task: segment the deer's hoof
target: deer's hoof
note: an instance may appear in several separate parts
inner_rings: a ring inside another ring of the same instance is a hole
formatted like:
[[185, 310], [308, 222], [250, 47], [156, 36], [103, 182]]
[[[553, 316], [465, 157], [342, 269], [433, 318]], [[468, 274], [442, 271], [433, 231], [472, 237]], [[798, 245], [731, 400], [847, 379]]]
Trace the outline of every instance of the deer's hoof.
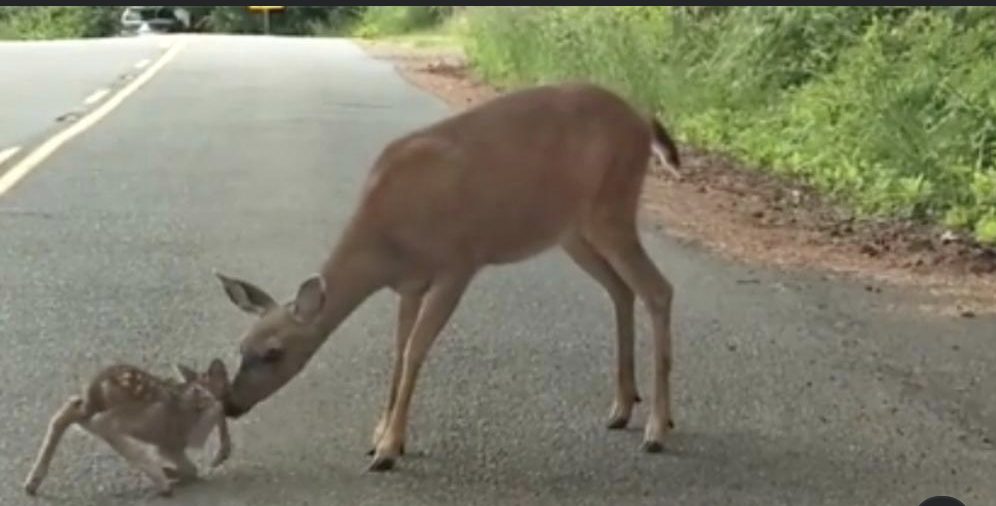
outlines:
[[[367, 456], [374, 456], [376, 453], [376, 447], [372, 447], [364, 454]], [[400, 447], [399, 452], [400, 455], [405, 455], [405, 447], [403, 443]]]
[[385, 472], [394, 469], [396, 459], [392, 456], [375, 456], [368, 468], [368, 472]]
[[647, 440], [642, 443], [641, 447], [641, 451], [648, 453], [654, 454], [663, 452], [664, 446], [662, 442], [653, 440]]
[[620, 430], [626, 428], [630, 420], [626, 417], [620, 416], [612, 416], [607, 425], [608, 430]]

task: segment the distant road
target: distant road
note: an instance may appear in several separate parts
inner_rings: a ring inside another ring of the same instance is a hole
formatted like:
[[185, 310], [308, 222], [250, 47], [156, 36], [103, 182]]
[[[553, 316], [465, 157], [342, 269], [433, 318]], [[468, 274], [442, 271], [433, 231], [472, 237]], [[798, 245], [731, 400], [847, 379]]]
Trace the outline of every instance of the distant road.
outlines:
[[166, 50], [165, 45], [171, 43], [172, 37], [142, 37], [24, 42], [0, 42], [0, 151], [29, 142], [57, 125], [56, 118], [88, 106], [87, 99], [92, 102], [104, 97], [100, 91], [117, 85], [116, 80], [130, 72], [139, 72], [139, 67], [146, 65]]

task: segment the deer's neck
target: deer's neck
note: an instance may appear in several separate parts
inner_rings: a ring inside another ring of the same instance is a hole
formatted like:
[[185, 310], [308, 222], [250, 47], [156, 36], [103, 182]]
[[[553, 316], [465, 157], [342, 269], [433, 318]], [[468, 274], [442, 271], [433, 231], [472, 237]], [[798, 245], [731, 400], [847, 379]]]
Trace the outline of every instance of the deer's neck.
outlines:
[[382, 253], [373, 248], [348, 248], [340, 247], [328, 258], [321, 271], [326, 286], [325, 301], [322, 312], [316, 322], [316, 347], [323, 343], [364, 301], [376, 292], [389, 284], [392, 266], [386, 264], [387, 258]]

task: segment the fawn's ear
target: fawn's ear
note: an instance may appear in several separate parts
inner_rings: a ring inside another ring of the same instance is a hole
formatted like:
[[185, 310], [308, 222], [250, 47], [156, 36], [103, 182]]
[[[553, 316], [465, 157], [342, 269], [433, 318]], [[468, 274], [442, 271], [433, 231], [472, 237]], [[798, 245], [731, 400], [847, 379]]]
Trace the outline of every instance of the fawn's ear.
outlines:
[[208, 368], [207, 373], [208, 377], [211, 381], [215, 381], [221, 384], [227, 384], [229, 379], [226, 366], [224, 364], [220, 359], [216, 358], [211, 361], [211, 362]]
[[178, 364], [174, 364], [174, 368], [177, 373], [183, 381], [188, 382], [194, 381], [198, 376], [196, 372], [192, 369], [182, 364], [176, 363]]
[[228, 277], [216, 271], [213, 273], [220, 280], [225, 291], [231, 301], [238, 307], [244, 311], [252, 314], [261, 315], [276, 305], [274, 299], [262, 289], [251, 283], [241, 280]]

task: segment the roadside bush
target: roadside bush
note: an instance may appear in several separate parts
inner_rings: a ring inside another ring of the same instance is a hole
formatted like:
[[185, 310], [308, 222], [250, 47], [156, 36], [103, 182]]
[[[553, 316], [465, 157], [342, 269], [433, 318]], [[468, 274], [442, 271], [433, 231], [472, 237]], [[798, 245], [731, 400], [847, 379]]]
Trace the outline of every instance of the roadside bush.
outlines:
[[370, 6], [365, 8], [354, 28], [353, 35], [360, 37], [375, 37], [389, 35], [403, 34], [428, 28], [441, 24], [452, 13], [453, 7], [445, 6]]
[[86, 7], [54, 6], [20, 7], [0, 7], [0, 39], [33, 40], [64, 38], [95, 37], [110, 35], [116, 31], [117, 23], [121, 11], [121, 7]]
[[996, 10], [986, 7], [570, 7], [468, 7], [468, 55], [481, 74], [491, 80], [514, 85], [583, 78], [606, 84], [666, 116], [684, 141], [727, 152], [763, 169], [796, 176], [853, 207], [860, 215], [899, 216], [927, 220], [973, 231], [983, 242], [996, 242], [996, 72]]

